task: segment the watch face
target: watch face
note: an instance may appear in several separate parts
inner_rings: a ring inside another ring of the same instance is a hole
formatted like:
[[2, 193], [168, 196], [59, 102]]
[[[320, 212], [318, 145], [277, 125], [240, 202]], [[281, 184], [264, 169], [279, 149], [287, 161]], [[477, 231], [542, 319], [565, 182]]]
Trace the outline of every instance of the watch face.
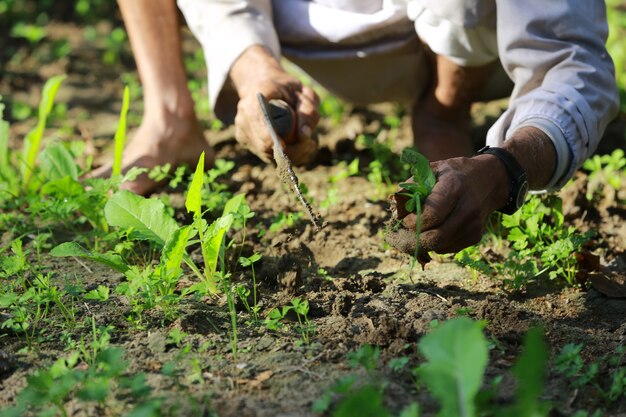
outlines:
[[525, 202], [525, 201], [528, 191], [529, 186], [527, 181], [523, 181], [520, 185], [519, 188], [519, 192], [517, 193], [516, 200], [517, 198], [516, 204], [516, 208], [520, 208]]

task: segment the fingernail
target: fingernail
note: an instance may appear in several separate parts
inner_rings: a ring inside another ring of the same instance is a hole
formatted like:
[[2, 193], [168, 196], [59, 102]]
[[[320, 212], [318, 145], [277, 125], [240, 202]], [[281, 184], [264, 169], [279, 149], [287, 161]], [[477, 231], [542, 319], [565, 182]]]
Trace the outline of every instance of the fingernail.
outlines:
[[300, 131], [301, 135], [306, 137], [309, 138], [310, 138], [312, 132], [311, 128], [307, 125], [303, 125], [300, 129]]

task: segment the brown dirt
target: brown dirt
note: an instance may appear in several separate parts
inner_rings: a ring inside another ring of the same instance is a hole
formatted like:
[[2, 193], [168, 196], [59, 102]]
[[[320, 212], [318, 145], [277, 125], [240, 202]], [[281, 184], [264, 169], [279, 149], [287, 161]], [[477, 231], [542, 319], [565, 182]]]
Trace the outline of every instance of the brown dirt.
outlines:
[[[227, 338], [229, 326], [225, 300], [185, 300], [179, 320], [162, 326], [159, 316], [148, 318], [147, 330], [134, 330], [124, 319], [129, 307], [115, 294], [108, 303], [86, 302], [78, 307], [82, 315], [94, 315], [99, 325], [114, 324], [113, 343], [124, 348], [130, 363], [129, 373], [145, 372], [156, 393], [177, 404], [173, 415], [203, 415], [209, 408], [221, 416], [312, 416], [311, 405], [339, 378], [356, 373], [365, 381], [366, 375], [347, 366], [346, 354], [367, 343], [382, 348], [378, 377], [388, 380], [384, 401], [394, 411], [417, 399], [426, 415], [435, 415], [436, 404], [423, 389], [418, 391], [408, 371], [395, 372], [384, 366], [392, 358], [408, 356], [412, 367], [420, 361], [415, 345], [434, 323], [458, 316], [461, 310], [474, 319], [487, 321], [486, 332], [493, 341], [487, 378], [507, 374], [521, 347], [523, 335], [531, 326], [542, 325], [553, 354], [569, 343], [585, 343], [584, 358], [590, 360], [615, 351], [626, 339], [626, 301], [607, 297], [593, 288], [576, 289], [543, 280], [521, 291], [507, 292], [496, 277], [476, 276], [447, 257], [437, 257], [423, 269], [411, 267], [409, 257], [386, 245], [382, 237], [391, 212], [388, 203], [362, 174], [337, 183], [339, 202], [322, 213], [327, 225], [317, 233], [305, 218], [290, 229], [249, 238], [249, 250], [263, 255], [256, 269], [263, 315], [299, 296], [310, 301], [310, 318], [315, 328], [310, 346], [299, 344], [300, 335], [291, 328], [276, 332], [244, 324], [249, 315], [240, 311], [239, 360], [235, 367]], [[1, 91], [10, 99], [36, 104], [43, 81], [50, 73], [69, 73], [58, 99], [68, 106], [66, 130], [58, 129], [66, 139], [84, 139], [98, 158], [114, 134], [123, 88], [118, 76], [121, 71], [133, 71], [132, 66], [120, 64], [110, 69], [102, 66], [98, 52], [77, 35], [78, 28], [63, 25], [57, 30], [73, 34], [74, 53], [52, 69], [33, 64], [10, 68], [0, 82]], [[207, 133], [217, 148], [217, 157], [237, 161], [229, 180], [229, 189], [246, 191], [248, 203], [256, 215], [251, 224], [267, 228], [275, 214], [301, 211], [298, 201], [278, 182], [274, 166], [266, 166], [243, 150], [232, 138], [232, 129]], [[316, 203], [322, 200], [329, 189], [328, 177], [339, 170], [334, 162], [360, 157], [363, 170], [372, 155], [349, 142], [361, 132], [376, 132], [392, 106], [374, 106], [366, 111], [349, 110], [339, 126], [324, 122], [320, 130], [321, 155], [306, 169], [295, 169]], [[595, 228], [599, 234], [589, 249], [601, 255], [602, 262], [613, 264], [618, 274], [626, 274], [625, 208], [617, 198], [600, 210], [581, 204], [580, 191], [587, 182], [581, 173], [576, 184], [562, 192], [570, 223], [580, 228]], [[11, 335], [0, 339], [0, 406], [9, 403], [25, 383], [25, 376], [63, 354], [61, 341], [45, 343], [39, 356], [17, 354], [23, 340]], [[576, 410], [604, 407], [592, 390], [577, 390], [569, 386], [567, 379], [551, 371], [545, 396], [554, 406], [554, 416], [570, 416]], [[95, 264], [86, 268], [67, 257], [49, 261], [56, 279], [75, 276], [88, 291], [102, 284], [113, 288], [123, 277]], [[170, 329], [178, 327], [187, 333], [192, 353], [184, 355], [166, 339]], [[161, 374], [162, 365], [175, 359], [182, 370], [179, 385]], [[397, 150], [411, 143], [406, 116], [395, 143]], [[497, 115], [500, 105], [486, 113], [476, 110], [477, 136], [484, 130], [486, 114]], [[626, 398], [609, 406], [606, 415], [626, 415]], [[13, 137], [19, 140], [35, 121], [12, 124]], [[197, 47], [187, 34], [186, 51]], [[132, 103], [136, 123], [140, 99]], [[78, 407], [72, 415], [87, 415], [91, 413]], [[181, 195], [172, 194], [172, 201], [181, 201]], [[194, 383], [187, 378], [198, 372]], [[506, 389], [500, 400], [508, 399]]]

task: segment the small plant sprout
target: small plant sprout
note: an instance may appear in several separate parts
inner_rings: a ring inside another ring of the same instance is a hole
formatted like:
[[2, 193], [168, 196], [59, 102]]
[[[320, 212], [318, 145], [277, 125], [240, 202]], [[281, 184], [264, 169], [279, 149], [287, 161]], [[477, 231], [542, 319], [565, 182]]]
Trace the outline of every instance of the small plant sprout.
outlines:
[[410, 213], [415, 213], [417, 218], [416, 227], [416, 241], [414, 259], [419, 259], [419, 244], [421, 229], [421, 212], [422, 204], [431, 192], [436, 182], [436, 177], [431, 169], [428, 159], [414, 149], [408, 148], [403, 151], [401, 161], [409, 165], [413, 182], [400, 183], [400, 187], [405, 191], [400, 194], [408, 198], [405, 204], [406, 210]]
[[258, 321], [258, 317], [259, 307], [257, 303], [257, 287], [255, 271], [254, 267], [254, 263], [261, 259], [261, 256], [256, 253], [251, 256], [246, 258], [247, 257], [239, 257], [239, 263], [244, 267], [250, 267], [252, 272], [253, 288], [253, 305], [251, 309], [254, 319], [255, 323]]

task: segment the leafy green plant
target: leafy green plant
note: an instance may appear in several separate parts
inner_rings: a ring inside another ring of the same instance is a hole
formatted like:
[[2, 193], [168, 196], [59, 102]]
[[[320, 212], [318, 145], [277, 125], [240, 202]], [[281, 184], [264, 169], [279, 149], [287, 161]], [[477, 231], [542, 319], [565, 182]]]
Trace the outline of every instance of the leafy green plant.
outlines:
[[275, 308], [271, 310], [266, 318], [264, 323], [267, 328], [271, 330], [277, 330], [284, 326], [283, 321], [292, 310], [295, 314], [298, 322], [298, 329], [300, 333], [302, 342], [307, 344], [310, 343], [310, 336], [314, 329], [313, 326], [308, 317], [309, 307], [308, 301], [300, 298], [296, 298], [291, 301], [290, 305], [283, 306], [282, 308]]
[[589, 202], [597, 198], [602, 194], [607, 193], [609, 188], [615, 192], [620, 191], [626, 179], [626, 158], [622, 149], [616, 149], [611, 154], [603, 155], [595, 155], [585, 161], [583, 168], [589, 172], [586, 192], [585, 195]]
[[[250, 267], [252, 272], [252, 284], [253, 304], [251, 308], [249, 308], [253, 315], [254, 322], [258, 322], [258, 316], [260, 308], [257, 302], [257, 287], [256, 276], [254, 267], [254, 263], [260, 260], [261, 258], [260, 254], [255, 253], [249, 257], [239, 257], [239, 263], [244, 267]], [[244, 294], [244, 297], [239, 296], [242, 300], [247, 305], [247, 295], [249, 294]]]
[[503, 277], [505, 283], [515, 288], [519, 288], [545, 274], [552, 280], [563, 279], [570, 285], [577, 285], [576, 278], [578, 263], [576, 256], [572, 256], [595, 234], [591, 231], [581, 234], [572, 226], [566, 227], [562, 210], [562, 201], [556, 196], [541, 197], [532, 195], [523, 207], [512, 215], [502, 215], [503, 230], [509, 243], [508, 253], [501, 255], [493, 260], [483, 257], [478, 250], [468, 248], [458, 253], [455, 257], [459, 262], [482, 273]]
[[[123, 375], [128, 365], [123, 357], [124, 353], [121, 349], [109, 347], [98, 352], [93, 361], [87, 368], [80, 366], [80, 353], [72, 352], [66, 357], [58, 359], [50, 367], [38, 369], [34, 374], [27, 377], [27, 384], [17, 396], [15, 406], [0, 408], [0, 414], [7, 417], [20, 417], [26, 415], [51, 416], [56, 415], [67, 416], [71, 414], [70, 408], [65, 405], [71, 400], [80, 402], [84, 404], [97, 404], [104, 408], [108, 401], [113, 401], [115, 393], [135, 400], [135, 407], [130, 416], [159, 415], [155, 413], [145, 414], [151, 410], [159, 410], [161, 402], [159, 398], [151, 397], [152, 388], [146, 383], [144, 374], [137, 374], [130, 376]], [[143, 409], [143, 414], [137, 411]]]
[[626, 366], [623, 365], [623, 361], [626, 356], [626, 347], [619, 346], [613, 353], [586, 364], [581, 355], [584, 344], [566, 344], [554, 360], [554, 368], [556, 372], [566, 377], [573, 389], [590, 389], [608, 405], [615, 402], [626, 398]]

